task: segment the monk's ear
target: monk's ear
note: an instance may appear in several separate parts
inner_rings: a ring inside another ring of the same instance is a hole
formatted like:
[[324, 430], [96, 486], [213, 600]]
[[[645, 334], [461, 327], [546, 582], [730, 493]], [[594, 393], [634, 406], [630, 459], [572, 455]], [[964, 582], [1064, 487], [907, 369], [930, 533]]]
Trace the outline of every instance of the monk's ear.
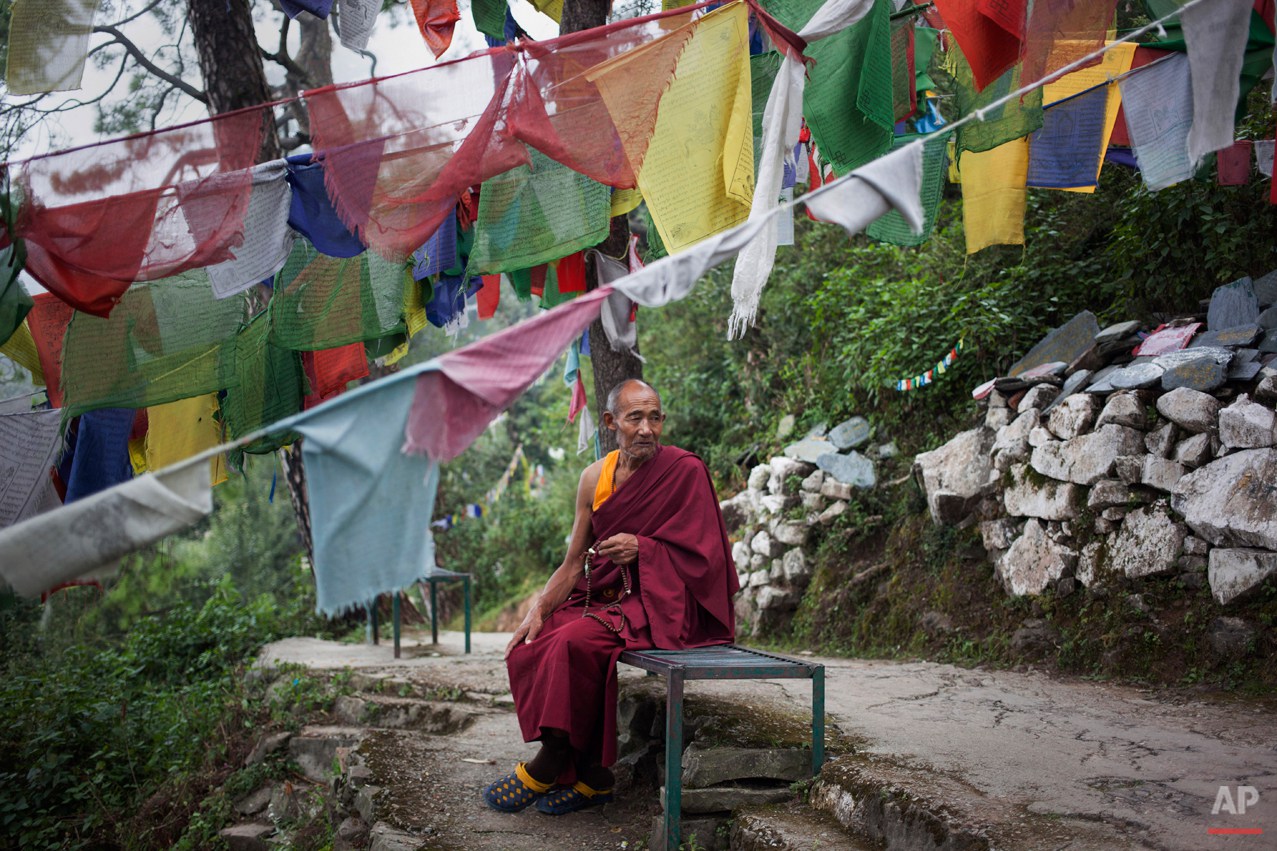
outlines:
[[609, 411], [605, 410], [603, 413], [603, 424], [607, 429], [616, 430], [617, 424], [614, 415]]

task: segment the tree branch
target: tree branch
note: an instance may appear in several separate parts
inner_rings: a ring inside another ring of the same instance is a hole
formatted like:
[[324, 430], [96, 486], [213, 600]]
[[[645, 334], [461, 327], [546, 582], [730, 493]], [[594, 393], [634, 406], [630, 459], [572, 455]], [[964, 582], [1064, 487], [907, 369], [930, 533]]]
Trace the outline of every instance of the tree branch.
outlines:
[[259, 50], [264, 58], [275, 62], [284, 67], [289, 74], [299, 79], [304, 87], [309, 82], [307, 73], [295, 61], [287, 51], [287, 39], [292, 20], [285, 14], [280, 29], [279, 47], [276, 53], [271, 53], [259, 45]]
[[130, 40], [119, 30], [112, 26], [94, 26], [93, 31], [107, 34], [113, 37], [114, 41], [123, 47], [135, 61], [150, 73], [171, 85], [194, 99], [203, 103], [208, 103], [207, 95], [180, 78], [173, 75], [156, 65]]

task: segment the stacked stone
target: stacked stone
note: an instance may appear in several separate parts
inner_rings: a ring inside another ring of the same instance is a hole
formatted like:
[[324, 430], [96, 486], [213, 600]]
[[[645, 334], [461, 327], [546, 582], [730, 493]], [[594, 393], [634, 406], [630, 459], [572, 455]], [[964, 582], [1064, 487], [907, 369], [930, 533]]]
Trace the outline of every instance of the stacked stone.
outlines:
[[[875, 461], [893, 457], [898, 453], [893, 442], [867, 448], [868, 455], [856, 450], [867, 445], [874, 431], [862, 417], [854, 417], [829, 430], [822, 424], [811, 429], [803, 439], [785, 446], [784, 453], [752, 469], [746, 490], [720, 503], [733, 544], [733, 556], [742, 591], [736, 600], [737, 633], [756, 635], [784, 624], [794, 612], [810, 579], [811, 567], [804, 549], [813, 527], [829, 525], [846, 511], [854, 490], [873, 488], [877, 481]], [[777, 436], [783, 440], [792, 426], [792, 417], [785, 417]]]
[[[1013, 595], [1037, 595], [1052, 587], [1066, 595], [1078, 586], [1104, 585], [1111, 577], [1178, 576], [1188, 587], [1208, 586], [1220, 606], [1246, 597], [1277, 571], [1277, 366], [1272, 353], [1247, 348], [1262, 332], [1253, 315], [1251, 321], [1211, 331], [1171, 359], [1136, 359], [1090, 371], [1107, 330], [1072, 365], [1038, 371], [1039, 384], [989, 393], [984, 426], [961, 434], [936, 451], [919, 455], [915, 463], [935, 523], [962, 525], [978, 521], [986, 549], [1005, 588]], [[1254, 289], [1249, 279], [1219, 289], [1211, 303], [1212, 320], [1221, 302], [1245, 300], [1256, 313]], [[1218, 319], [1223, 325], [1237, 320], [1236, 314]], [[1121, 336], [1135, 330], [1124, 322]]]

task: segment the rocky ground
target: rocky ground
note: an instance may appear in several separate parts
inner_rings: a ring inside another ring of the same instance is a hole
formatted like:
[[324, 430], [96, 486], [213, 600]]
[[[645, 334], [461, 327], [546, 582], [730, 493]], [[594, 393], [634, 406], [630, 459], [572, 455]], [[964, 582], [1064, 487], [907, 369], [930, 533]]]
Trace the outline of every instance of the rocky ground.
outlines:
[[[939, 664], [825, 659], [832, 759], [808, 790], [797, 784], [789, 803], [739, 808], [701, 848], [1197, 849], [1225, 842], [1231, 847], [1268, 847], [1277, 828], [1277, 709], [1271, 702], [1150, 691], [1051, 677], [1033, 672], [970, 670]], [[483, 785], [533, 750], [520, 742], [504, 681], [501, 634], [476, 634], [474, 655], [460, 655], [461, 636], [445, 633], [438, 648], [415, 644], [396, 662], [389, 648], [292, 639], [264, 648], [258, 668], [266, 673], [288, 662], [344, 674], [355, 688], [334, 707], [335, 728], [307, 728], [280, 744], [316, 782], [333, 784], [351, 815], [341, 815], [336, 847], [388, 849], [643, 848], [659, 811], [657, 794], [633, 759], [620, 773], [626, 793], [616, 804], [558, 819], [530, 811], [510, 817], [487, 810], [479, 797]], [[739, 741], [753, 722], [765, 740], [790, 738], [776, 727], [779, 718], [800, 732], [811, 703], [807, 682], [697, 682], [689, 684], [689, 713], [699, 713], [693, 727], [717, 730], [717, 738]], [[659, 683], [624, 669], [623, 694], [648, 693], [659, 702]], [[268, 812], [244, 817], [261, 825], [269, 840]], [[1253, 831], [1224, 837], [1211, 830]]]

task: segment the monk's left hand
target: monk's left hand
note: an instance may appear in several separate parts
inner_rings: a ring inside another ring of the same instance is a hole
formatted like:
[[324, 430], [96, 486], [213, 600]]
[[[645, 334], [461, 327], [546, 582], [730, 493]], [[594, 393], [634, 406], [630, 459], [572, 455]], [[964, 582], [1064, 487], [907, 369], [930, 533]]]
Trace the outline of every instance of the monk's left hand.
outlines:
[[634, 564], [638, 557], [638, 539], [634, 534], [620, 533], [600, 542], [595, 548], [599, 555], [606, 557], [614, 563], [620, 565], [627, 565]]

